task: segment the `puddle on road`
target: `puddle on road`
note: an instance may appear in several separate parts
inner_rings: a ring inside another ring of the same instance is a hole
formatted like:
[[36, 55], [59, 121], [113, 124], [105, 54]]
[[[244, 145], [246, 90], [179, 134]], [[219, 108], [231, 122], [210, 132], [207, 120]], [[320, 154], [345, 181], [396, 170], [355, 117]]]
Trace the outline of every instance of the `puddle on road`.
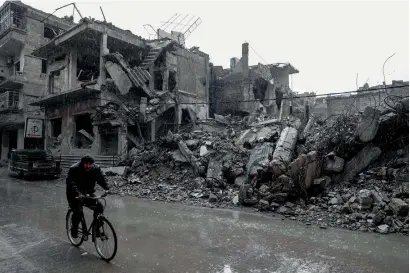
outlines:
[[[324, 259], [323, 261], [313, 261], [313, 260], [290, 257], [284, 254], [277, 256], [277, 257], [271, 266], [266, 267], [262, 269], [254, 269], [250, 268], [246, 270], [246, 272], [255, 273], [323, 273], [342, 272], [335, 268], [334, 263], [333, 266]], [[234, 270], [235, 266], [228, 265], [224, 265], [223, 269], [215, 272], [218, 273], [237, 273], [238, 271]]]

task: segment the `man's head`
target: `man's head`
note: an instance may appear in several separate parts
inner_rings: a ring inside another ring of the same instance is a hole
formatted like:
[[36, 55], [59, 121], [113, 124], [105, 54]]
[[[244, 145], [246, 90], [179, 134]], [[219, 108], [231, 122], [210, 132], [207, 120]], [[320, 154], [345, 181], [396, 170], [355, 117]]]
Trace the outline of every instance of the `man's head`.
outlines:
[[94, 158], [90, 155], [86, 155], [81, 158], [81, 162], [80, 163], [83, 168], [87, 171], [91, 169], [94, 163]]

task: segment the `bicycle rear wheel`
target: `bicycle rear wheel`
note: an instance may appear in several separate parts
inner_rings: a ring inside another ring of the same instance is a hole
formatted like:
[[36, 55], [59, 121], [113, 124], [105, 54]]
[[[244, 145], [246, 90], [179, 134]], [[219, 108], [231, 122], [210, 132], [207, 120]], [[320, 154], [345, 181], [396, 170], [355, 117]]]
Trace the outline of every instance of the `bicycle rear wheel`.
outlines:
[[117, 251], [117, 238], [116, 233], [111, 223], [103, 216], [99, 216], [98, 220], [94, 223], [93, 230], [93, 237], [96, 250], [103, 260], [108, 261], [112, 260], [115, 256]]
[[[83, 225], [82, 220], [78, 228], [78, 237], [76, 238], [72, 237], [71, 233], [72, 225], [72, 220], [73, 212], [70, 208], [66, 216], [66, 229], [68, 238], [72, 245], [76, 246], [77, 247], [81, 245], [83, 243], [85, 236], [82, 231], [83, 231]], [[81, 228], [80, 226], [81, 224]]]

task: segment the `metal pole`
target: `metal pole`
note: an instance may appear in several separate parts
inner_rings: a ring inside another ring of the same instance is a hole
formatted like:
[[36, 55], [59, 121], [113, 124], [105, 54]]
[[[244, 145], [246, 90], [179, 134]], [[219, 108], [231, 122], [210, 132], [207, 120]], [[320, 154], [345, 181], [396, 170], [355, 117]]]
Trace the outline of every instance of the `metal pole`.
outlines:
[[[396, 54], [394, 53], [386, 59], [383, 64], [383, 76], [384, 80], [383, 83], [383, 87], [384, 91], [386, 90], [386, 86], [385, 71], [385, 65], [388, 60]], [[379, 103], [380, 105], [381, 96], [381, 92], [379, 88]]]
[[383, 84], [385, 87], [385, 81], [386, 83], [385, 76], [385, 70], [384, 70], [386, 62], [392, 57], [396, 54], [394, 52], [392, 55], [387, 58], [384, 62], [383, 67], [383, 74], [384, 80]]

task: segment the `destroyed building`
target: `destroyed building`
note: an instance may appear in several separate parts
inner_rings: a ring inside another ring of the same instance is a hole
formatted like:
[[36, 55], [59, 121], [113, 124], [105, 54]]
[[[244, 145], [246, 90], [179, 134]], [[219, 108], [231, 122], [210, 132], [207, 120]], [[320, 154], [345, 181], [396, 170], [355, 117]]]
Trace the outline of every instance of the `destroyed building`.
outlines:
[[47, 61], [40, 57], [31, 55], [32, 51], [72, 26], [70, 22], [56, 17], [35, 9], [18, 1], [6, 1], [0, 8], [0, 140], [0, 160], [6, 160], [11, 150], [17, 148], [43, 148], [44, 138], [42, 127], [43, 116], [39, 108], [28, 104], [43, 95], [47, 68]]
[[35, 50], [32, 55], [47, 59], [46, 88], [45, 96], [31, 104], [45, 109], [45, 129], [46, 133], [45, 146], [55, 154], [66, 155], [80, 155], [87, 153], [102, 156], [125, 156], [131, 147], [147, 141], [154, 141], [157, 136], [175, 128], [180, 124], [190, 122], [197, 118], [208, 118], [209, 56], [195, 48], [189, 50], [171, 39], [166, 38], [147, 40], [133, 34], [129, 31], [120, 29], [109, 23], [84, 18], [76, 25]]
[[289, 76], [300, 72], [288, 63], [280, 63], [264, 65], [260, 63], [252, 66], [249, 65], [249, 43], [242, 43], [242, 56], [240, 59], [236, 58], [231, 58], [230, 65], [230, 69], [224, 69], [219, 66], [211, 66], [211, 86], [210, 91], [211, 113], [222, 114], [232, 113], [239, 114], [248, 114], [260, 110], [264, 111], [269, 115], [278, 115], [281, 108], [282, 98], [290, 95]]

